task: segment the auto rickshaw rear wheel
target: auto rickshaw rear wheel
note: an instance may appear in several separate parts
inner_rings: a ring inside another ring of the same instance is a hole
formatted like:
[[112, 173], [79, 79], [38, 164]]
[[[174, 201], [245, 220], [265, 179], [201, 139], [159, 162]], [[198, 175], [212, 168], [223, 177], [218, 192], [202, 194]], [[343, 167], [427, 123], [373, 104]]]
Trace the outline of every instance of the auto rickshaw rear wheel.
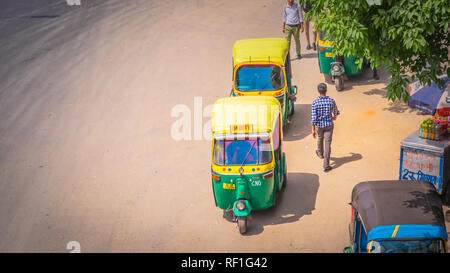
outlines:
[[245, 234], [247, 230], [247, 216], [238, 216], [237, 218], [237, 222], [240, 234]]
[[344, 75], [342, 75], [338, 77], [335, 81], [335, 86], [337, 91], [342, 91], [344, 88]]

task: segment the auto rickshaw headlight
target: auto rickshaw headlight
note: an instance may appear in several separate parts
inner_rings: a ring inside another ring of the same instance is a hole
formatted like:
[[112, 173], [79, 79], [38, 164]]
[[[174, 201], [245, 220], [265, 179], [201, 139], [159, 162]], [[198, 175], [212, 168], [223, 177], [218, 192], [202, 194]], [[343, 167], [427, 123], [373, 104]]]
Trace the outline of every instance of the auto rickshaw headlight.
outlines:
[[332, 69], [336, 72], [339, 72], [340, 69], [339, 65], [334, 65]]
[[236, 207], [237, 209], [242, 211], [243, 210], [246, 208], [245, 202], [241, 201], [240, 201], [236, 203]]

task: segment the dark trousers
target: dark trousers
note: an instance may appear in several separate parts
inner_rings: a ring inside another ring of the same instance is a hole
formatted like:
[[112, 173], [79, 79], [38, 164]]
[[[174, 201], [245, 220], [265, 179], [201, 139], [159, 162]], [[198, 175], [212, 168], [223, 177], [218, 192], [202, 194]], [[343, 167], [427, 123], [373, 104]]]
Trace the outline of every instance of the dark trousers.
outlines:
[[319, 153], [324, 156], [323, 167], [324, 169], [329, 167], [330, 158], [331, 150], [331, 145], [334, 126], [335, 125], [331, 125], [331, 126], [324, 127], [322, 128], [316, 127], [317, 139], [318, 139], [317, 144]]

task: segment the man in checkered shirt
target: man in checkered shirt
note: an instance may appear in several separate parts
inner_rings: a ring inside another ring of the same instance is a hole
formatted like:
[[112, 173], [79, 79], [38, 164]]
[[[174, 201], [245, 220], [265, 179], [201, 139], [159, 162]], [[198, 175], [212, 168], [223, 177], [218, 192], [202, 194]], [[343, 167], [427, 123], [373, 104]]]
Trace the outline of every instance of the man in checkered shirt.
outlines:
[[322, 159], [324, 159], [323, 163], [324, 173], [329, 171], [333, 168], [329, 165], [331, 150], [331, 144], [334, 125], [333, 121], [335, 120], [340, 113], [334, 100], [326, 95], [327, 89], [327, 85], [321, 82], [318, 86], [319, 97], [313, 101], [312, 106], [311, 115], [312, 133], [314, 138], [318, 137], [318, 143], [317, 141], [318, 148], [316, 151], [317, 156]]

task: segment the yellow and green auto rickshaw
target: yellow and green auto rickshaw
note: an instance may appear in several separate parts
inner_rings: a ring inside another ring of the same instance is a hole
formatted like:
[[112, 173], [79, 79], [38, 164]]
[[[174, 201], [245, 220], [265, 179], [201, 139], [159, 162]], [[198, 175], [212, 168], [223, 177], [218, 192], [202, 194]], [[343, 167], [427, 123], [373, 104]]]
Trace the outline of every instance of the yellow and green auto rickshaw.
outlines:
[[[340, 91], [344, 89], [344, 81], [345, 75], [352, 76], [360, 74], [364, 68], [368, 67], [368, 63], [365, 59], [361, 68], [358, 67], [357, 60], [359, 60], [359, 57], [353, 56], [335, 56], [333, 52], [329, 40], [326, 40], [326, 32], [320, 31], [318, 39], [318, 60], [320, 72], [325, 75], [326, 80], [330, 75], [332, 80], [335, 84], [336, 90]], [[375, 69], [374, 71], [374, 78], [378, 78]]]
[[290, 117], [295, 113], [294, 102], [296, 101], [297, 87], [292, 84], [292, 71], [289, 50], [289, 45], [286, 39], [282, 38], [262, 38], [260, 39], [245, 39], [236, 41], [233, 47], [233, 87], [231, 91], [231, 96], [272, 96], [277, 98], [281, 105], [283, 124], [287, 124]]
[[215, 102], [212, 112], [212, 164], [211, 168], [213, 193], [216, 206], [227, 212], [233, 211], [233, 219], [237, 222], [240, 233], [244, 234], [247, 230], [247, 217], [252, 210], [261, 210], [274, 206], [277, 192], [286, 185], [286, 161], [282, 143], [283, 136], [281, 107], [279, 101], [273, 97], [267, 96], [245, 96], [243, 97], [229, 97], [220, 99]]

